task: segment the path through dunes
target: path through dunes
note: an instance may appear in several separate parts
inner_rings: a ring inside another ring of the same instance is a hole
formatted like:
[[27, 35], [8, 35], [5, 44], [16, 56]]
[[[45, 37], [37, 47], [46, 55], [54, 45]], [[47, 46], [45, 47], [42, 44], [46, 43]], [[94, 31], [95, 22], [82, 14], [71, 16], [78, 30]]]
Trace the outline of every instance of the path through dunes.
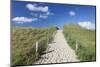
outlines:
[[49, 46], [46, 52], [45, 51], [45, 55], [44, 53], [39, 60], [35, 63], [33, 64], [42, 64], [51, 63], [55, 63], [68, 62], [74, 62], [78, 61], [76, 58], [76, 56], [74, 50], [69, 46], [64, 37], [62, 30], [58, 30], [54, 38], [54, 41], [50, 44], [49, 45]]

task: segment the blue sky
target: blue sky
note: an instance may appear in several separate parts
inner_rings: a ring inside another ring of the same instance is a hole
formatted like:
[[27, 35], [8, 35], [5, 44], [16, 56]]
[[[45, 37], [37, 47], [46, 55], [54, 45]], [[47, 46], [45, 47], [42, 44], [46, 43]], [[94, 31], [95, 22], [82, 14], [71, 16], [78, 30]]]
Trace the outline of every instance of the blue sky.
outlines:
[[53, 4], [49, 3], [45, 3], [33, 2], [17, 1], [13, 1], [12, 6], [12, 25], [15, 26], [22, 26], [35, 27], [39, 27], [39, 28], [43, 27], [58, 26], [63, 27], [64, 24], [74, 23], [75, 24], [79, 24], [81, 26], [85, 27], [89, 27], [94, 28], [95, 24], [95, 6], [85, 6], [79, 5], [59, 4], [55, 3], [57, 4], [51, 3]]

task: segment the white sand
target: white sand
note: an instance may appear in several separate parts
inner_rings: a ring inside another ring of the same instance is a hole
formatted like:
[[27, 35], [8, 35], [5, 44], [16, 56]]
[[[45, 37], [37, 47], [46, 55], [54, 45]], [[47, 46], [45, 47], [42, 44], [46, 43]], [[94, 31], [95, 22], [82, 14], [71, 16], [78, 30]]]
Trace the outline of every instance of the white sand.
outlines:
[[[41, 58], [35, 63], [33, 64], [41, 64], [52, 63], [56, 63], [69, 62], [75, 62], [79, 60], [75, 58], [77, 57], [76, 56], [74, 50], [69, 46], [64, 37], [62, 30], [58, 30], [54, 38], [54, 39], [53, 43], [49, 44], [49, 46], [46, 52], [48, 53], [44, 54], [43, 54]], [[50, 51], [51, 51], [51, 52], [50, 53]]]

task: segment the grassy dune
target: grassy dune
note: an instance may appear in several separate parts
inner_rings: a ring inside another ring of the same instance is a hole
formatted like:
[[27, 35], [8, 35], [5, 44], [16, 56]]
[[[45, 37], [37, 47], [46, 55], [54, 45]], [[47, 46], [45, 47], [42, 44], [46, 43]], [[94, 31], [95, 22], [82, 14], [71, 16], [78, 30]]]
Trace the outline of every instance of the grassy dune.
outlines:
[[95, 41], [95, 30], [90, 30], [84, 29], [77, 25], [71, 24], [66, 25], [68, 24], [64, 25], [63, 32], [66, 39], [71, 47], [75, 50], [76, 39], [77, 41], [79, 46], [78, 47], [78, 51], [77, 49], [76, 53], [78, 57], [76, 57], [82, 61], [92, 61], [96, 60], [95, 57], [96, 59], [95, 52], [95, 44], [96, 46]]
[[[22, 27], [14, 27], [12, 30], [12, 64], [15, 65], [27, 65], [32, 64], [40, 57], [43, 52], [44, 51], [45, 51], [48, 46], [48, 42], [49, 44], [53, 39], [53, 33], [56, 32], [56, 28], [52, 27], [53, 28], [36, 28]], [[39, 49], [37, 53], [36, 52], [35, 50], [37, 49], [35, 47], [36, 41], [40, 42], [37, 44], [39, 44], [38, 49]]]

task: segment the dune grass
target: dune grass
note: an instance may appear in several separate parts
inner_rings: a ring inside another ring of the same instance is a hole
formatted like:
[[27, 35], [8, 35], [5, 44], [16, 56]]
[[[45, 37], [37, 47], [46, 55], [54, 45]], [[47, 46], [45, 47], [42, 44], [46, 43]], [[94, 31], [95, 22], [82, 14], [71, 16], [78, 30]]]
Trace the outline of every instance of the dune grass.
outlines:
[[96, 49], [95, 44], [96, 46], [95, 39], [96, 39], [95, 36], [95, 30], [92, 30], [84, 29], [77, 25], [73, 24], [66, 24], [65, 26], [64, 24], [63, 32], [66, 39], [70, 46], [75, 50], [76, 46], [75, 48], [76, 43], [76, 39], [78, 42], [78, 49], [79, 50], [75, 51], [78, 59], [81, 61], [95, 61], [96, 60], [95, 51], [95, 47]]
[[[26, 65], [33, 64], [41, 55], [46, 49], [48, 47], [48, 43], [50, 43], [53, 39], [53, 35], [55, 31], [56, 33], [56, 29], [55, 27], [47, 28], [36, 28], [22, 27], [14, 27], [12, 30], [12, 35], [11, 39], [12, 45], [11, 44], [12, 48], [12, 63], [13, 67], [15, 65]], [[39, 47], [38, 45], [38, 49], [39, 49], [37, 53], [36, 54], [36, 50], [35, 45], [38, 40]]]

